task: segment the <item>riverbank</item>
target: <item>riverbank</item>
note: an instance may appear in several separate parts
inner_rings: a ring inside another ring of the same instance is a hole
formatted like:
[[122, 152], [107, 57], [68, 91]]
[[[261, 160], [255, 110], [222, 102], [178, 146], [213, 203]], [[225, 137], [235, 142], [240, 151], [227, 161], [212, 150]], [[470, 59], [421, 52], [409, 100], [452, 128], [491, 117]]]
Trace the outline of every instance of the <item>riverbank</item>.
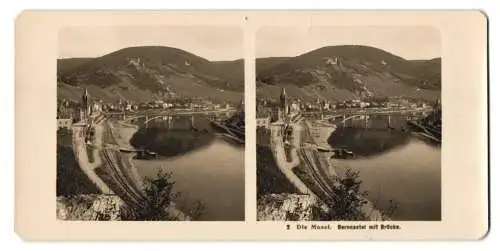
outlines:
[[121, 121], [120, 121], [115, 122], [110, 124], [112, 126], [112, 130], [116, 131], [115, 135], [116, 137], [115, 138], [120, 148], [129, 149], [135, 149], [131, 144], [130, 142], [135, 133], [139, 130], [139, 126], [125, 122]]
[[[120, 121], [109, 124], [110, 126], [116, 141], [120, 149], [128, 149], [135, 150], [135, 149], [130, 142], [132, 138], [139, 129], [140, 128], [136, 125]], [[140, 176], [138, 172], [137, 168], [133, 162], [133, 159], [136, 153], [126, 153], [120, 152], [120, 155], [131, 173], [135, 183], [142, 189], [144, 187], [143, 180]]]
[[441, 143], [441, 131], [439, 131], [435, 128], [432, 128], [423, 124], [419, 122], [413, 121], [407, 121], [408, 125], [418, 134], [423, 137], [433, 141], [435, 143]]
[[307, 120], [305, 120], [305, 124], [309, 129], [314, 143], [319, 147], [326, 148], [330, 148], [330, 146], [328, 142], [328, 139], [336, 130], [337, 129], [335, 125], [328, 124], [324, 122], [319, 121], [315, 121], [311, 122]]
[[223, 123], [215, 121], [210, 121], [211, 125], [219, 131], [219, 134], [232, 140], [240, 144], [244, 144], [245, 142], [245, 134], [244, 129], [238, 128], [234, 127], [236, 126], [230, 126], [232, 127], [223, 124]]

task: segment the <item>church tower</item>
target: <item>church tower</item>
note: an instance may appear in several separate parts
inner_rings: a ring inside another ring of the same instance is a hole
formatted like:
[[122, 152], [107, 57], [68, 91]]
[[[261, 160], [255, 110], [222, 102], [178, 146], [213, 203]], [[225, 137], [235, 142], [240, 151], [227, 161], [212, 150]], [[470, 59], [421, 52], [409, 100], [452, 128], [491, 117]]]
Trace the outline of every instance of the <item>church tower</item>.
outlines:
[[[319, 101], [320, 111], [321, 120], [324, 120], [324, 110], [326, 105], [326, 101], [324, 100], [320, 101]], [[317, 99], [319, 100], [319, 98]]]
[[237, 109], [238, 109], [236, 113], [237, 113], [238, 117], [238, 119], [237, 123], [243, 123], [244, 125], [245, 119], [245, 110], [244, 99], [244, 95], [241, 99], [240, 103], [238, 105]]
[[82, 96], [81, 109], [83, 113], [82, 119], [84, 120], [88, 119], [89, 113], [89, 97], [87, 89], [85, 88]]
[[287, 102], [287, 97], [286, 93], [285, 88], [282, 88], [282, 91], [280, 97], [280, 108], [282, 112], [283, 120], [287, 115], [288, 117], [289, 112], [289, 108]]
[[433, 107], [434, 120], [436, 121], [439, 120], [440, 122], [442, 113], [441, 108], [441, 103], [440, 99], [436, 99], [436, 100]]
[[244, 102], [244, 97], [242, 97], [240, 101], [240, 103], [239, 103], [237, 108], [239, 112], [244, 112], [245, 107]]

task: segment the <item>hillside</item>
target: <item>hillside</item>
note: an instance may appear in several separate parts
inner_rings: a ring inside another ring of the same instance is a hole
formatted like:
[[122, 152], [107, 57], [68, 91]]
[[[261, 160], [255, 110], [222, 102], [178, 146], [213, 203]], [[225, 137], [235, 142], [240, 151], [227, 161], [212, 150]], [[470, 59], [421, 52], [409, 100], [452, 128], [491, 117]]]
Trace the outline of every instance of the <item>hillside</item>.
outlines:
[[215, 61], [208, 65], [206, 69], [203, 69], [204, 72], [209, 72], [220, 77], [232, 82], [238, 83], [243, 86], [244, 80], [244, 60], [242, 59], [232, 61]]
[[57, 60], [57, 64], [58, 72], [66, 72], [92, 61], [94, 59], [92, 58], [69, 58], [67, 59], [61, 59]]
[[213, 62], [185, 51], [175, 48], [155, 46], [145, 46], [143, 47], [133, 47], [122, 49], [98, 58], [58, 59], [58, 97], [75, 100], [80, 98], [84, 86], [87, 88], [92, 98], [113, 101], [123, 99], [141, 101], [170, 97], [209, 97], [214, 100], [227, 100], [238, 103], [244, 90], [243, 77], [243, 60], [224, 62]]
[[268, 58], [257, 58], [256, 61], [256, 69], [257, 73], [263, 72], [280, 64], [292, 58], [288, 57], [270, 57]]
[[337, 100], [342, 100], [372, 96], [403, 96], [428, 99], [434, 99], [440, 96], [441, 84], [441, 59], [423, 60], [407, 60], [374, 47], [345, 45], [324, 47], [295, 57], [274, 59], [270, 58], [257, 60], [257, 95], [264, 97], [278, 97], [282, 87], [286, 87], [288, 95], [300, 97], [306, 100], [314, 100], [318, 97], [322, 99]]

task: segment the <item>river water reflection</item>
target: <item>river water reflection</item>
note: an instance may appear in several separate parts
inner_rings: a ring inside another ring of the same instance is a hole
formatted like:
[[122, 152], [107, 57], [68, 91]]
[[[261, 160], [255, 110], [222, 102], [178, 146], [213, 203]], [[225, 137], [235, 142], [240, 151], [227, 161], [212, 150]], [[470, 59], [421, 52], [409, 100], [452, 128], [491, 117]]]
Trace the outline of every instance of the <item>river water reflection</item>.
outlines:
[[[244, 184], [244, 146], [235, 143], [214, 132], [211, 128], [208, 121], [205, 117], [195, 117], [194, 119], [190, 118], [172, 118], [161, 119], [153, 123], [149, 123], [147, 129], [142, 127], [143, 136], [133, 138], [131, 143], [137, 147], [138, 145], [156, 152], [164, 156], [156, 159], [146, 160], [134, 160], [140, 175], [151, 177], [155, 176], [159, 168], [168, 172], [172, 172], [175, 181], [174, 190], [182, 194], [176, 202], [179, 208], [184, 211], [194, 206], [196, 201], [201, 201], [205, 208], [199, 220], [231, 221], [244, 220], [244, 203], [245, 199]], [[145, 121], [138, 121], [139, 126]], [[143, 138], [144, 134], [148, 137]]]
[[391, 117], [385, 116], [375, 116], [354, 120], [344, 125], [339, 124], [337, 129], [328, 140], [333, 147], [344, 147], [354, 152], [356, 158], [336, 160], [337, 173], [344, 174], [347, 168], [359, 171], [362, 182], [361, 189], [369, 192], [368, 198], [379, 208], [383, 210], [388, 210], [391, 199], [398, 207], [390, 217], [393, 220], [424, 221], [441, 220], [441, 150], [439, 145], [427, 141], [412, 134], [406, 124], [406, 117], [392, 115]]

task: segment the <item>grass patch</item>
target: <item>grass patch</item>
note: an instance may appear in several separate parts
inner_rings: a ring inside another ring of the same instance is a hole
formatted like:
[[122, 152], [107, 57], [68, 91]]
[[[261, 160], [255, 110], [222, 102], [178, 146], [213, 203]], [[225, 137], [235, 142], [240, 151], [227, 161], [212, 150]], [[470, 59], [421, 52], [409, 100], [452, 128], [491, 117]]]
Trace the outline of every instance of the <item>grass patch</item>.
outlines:
[[271, 140], [271, 133], [270, 129], [259, 127], [256, 131], [256, 137], [257, 145], [262, 146], [270, 146]]
[[94, 147], [93, 147], [90, 145], [86, 145], [86, 150], [88, 158], [88, 160], [90, 163], [94, 163], [95, 162], [95, 158], [93, 153]]
[[57, 196], [65, 196], [81, 194], [97, 194], [101, 192], [96, 185], [91, 181], [81, 169], [77, 161], [71, 145], [72, 132], [67, 129], [59, 129], [57, 132], [57, 160], [56, 162], [57, 166], [56, 189]]
[[298, 191], [293, 184], [289, 182], [285, 175], [280, 171], [275, 161], [272, 153], [270, 147], [257, 146], [257, 195], [259, 196], [270, 193], [298, 193]]

